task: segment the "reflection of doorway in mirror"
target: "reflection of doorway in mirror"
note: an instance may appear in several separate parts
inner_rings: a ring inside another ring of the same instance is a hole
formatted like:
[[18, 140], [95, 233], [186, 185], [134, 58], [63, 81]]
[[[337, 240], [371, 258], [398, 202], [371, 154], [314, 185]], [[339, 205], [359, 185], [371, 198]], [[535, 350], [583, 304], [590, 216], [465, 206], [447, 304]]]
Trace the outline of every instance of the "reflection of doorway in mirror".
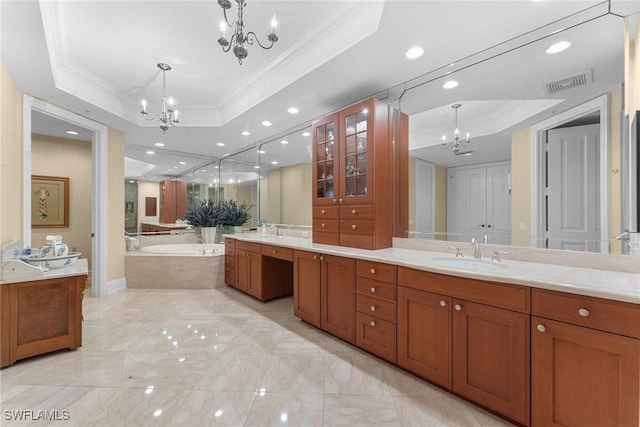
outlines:
[[434, 210], [435, 202], [435, 165], [416, 158], [415, 175], [415, 187], [417, 190], [415, 196], [415, 226], [416, 238], [430, 239], [434, 239], [435, 225], [435, 214]]
[[600, 185], [599, 168], [599, 142], [600, 124], [585, 125], [552, 129], [547, 132], [547, 204], [546, 215], [547, 229], [546, 244], [547, 248], [597, 252], [601, 251], [599, 189]]

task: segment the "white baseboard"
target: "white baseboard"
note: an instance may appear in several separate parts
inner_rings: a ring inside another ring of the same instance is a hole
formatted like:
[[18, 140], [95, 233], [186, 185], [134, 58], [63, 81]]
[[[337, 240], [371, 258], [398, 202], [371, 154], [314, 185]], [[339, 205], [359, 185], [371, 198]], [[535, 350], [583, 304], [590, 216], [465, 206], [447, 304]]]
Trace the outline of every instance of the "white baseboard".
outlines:
[[109, 281], [107, 283], [106, 295], [112, 294], [119, 291], [123, 290], [127, 288], [126, 279], [126, 277], [122, 277], [117, 279]]

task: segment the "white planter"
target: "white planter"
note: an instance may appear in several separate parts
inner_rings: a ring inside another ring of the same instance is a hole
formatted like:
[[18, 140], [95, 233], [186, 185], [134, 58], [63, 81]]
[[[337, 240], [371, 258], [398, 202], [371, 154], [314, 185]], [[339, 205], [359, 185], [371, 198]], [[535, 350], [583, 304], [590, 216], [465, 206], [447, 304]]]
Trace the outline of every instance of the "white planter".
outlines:
[[202, 239], [205, 243], [209, 244], [210, 243], [215, 243], [216, 232], [217, 228], [215, 227], [201, 227], [201, 233]]

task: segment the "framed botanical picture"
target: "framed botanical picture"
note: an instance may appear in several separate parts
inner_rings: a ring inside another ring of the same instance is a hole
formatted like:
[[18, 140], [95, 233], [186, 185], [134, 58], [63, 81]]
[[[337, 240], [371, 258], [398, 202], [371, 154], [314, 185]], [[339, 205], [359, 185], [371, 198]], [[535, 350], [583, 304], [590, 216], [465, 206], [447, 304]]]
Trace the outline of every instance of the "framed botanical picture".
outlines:
[[31, 180], [31, 223], [33, 228], [62, 228], [69, 227], [69, 178], [59, 177], [32, 175]]

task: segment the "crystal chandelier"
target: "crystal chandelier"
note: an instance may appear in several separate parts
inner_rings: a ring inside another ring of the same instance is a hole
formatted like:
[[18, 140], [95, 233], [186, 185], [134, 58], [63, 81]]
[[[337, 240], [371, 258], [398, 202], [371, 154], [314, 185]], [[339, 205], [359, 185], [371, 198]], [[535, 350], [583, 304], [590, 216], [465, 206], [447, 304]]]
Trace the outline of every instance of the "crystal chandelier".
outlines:
[[469, 132], [466, 133], [466, 139], [462, 140], [459, 136], [458, 119], [458, 110], [461, 106], [461, 104], [455, 104], [451, 106], [455, 111], [455, 127], [453, 140], [447, 141], [446, 135], [442, 135], [442, 145], [444, 148], [451, 149], [455, 155], [471, 154], [471, 151], [461, 153], [460, 148], [467, 146], [471, 142]]
[[[237, 19], [230, 23], [227, 17], [227, 10], [231, 8], [231, 4], [230, 0], [218, 0], [218, 3], [223, 10], [224, 19], [220, 24], [221, 37], [217, 40], [224, 52], [228, 52], [233, 46], [233, 53], [237, 58], [239, 63], [242, 64], [243, 59], [247, 57], [248, 52], [246, 45], [253, 45], [255, 41], [262, 49], [271, 49], [278, 38], [275, 32], [277, 25], [275, 14], [271, 21], [271, 30], [267, 37], [270, 45], [263, 45], [260, 41], [255, 33], [251, 31], [245, 33], [244, 22], [244, 8], [247, 3], [245, 0], [234, 0], [238, 8]], [[226, 34], [227, 26], [235, 29], [230, 39], [226, 39]]]
[[[160, 127], [163, 133], [166, 133], [170, 126], [174, 127], [179, 122], [178, 115], [178, 111], [173, 109], [174, 100], [170, 96], [167, 100], [166, 93], [166, 84], [165, 77], [166, 71], [171, 71], [171, 66], [165, 63], [158, 63], [157, 66], [162, 71], [163, 79], [163, 90], [161, 112], [157, 113], [150, 117], [147, 116], [147, 102], [144, 98], [142, 101], [142, 108], [141, 113], [146, 120], [149, 121], [160, 120]], [[167, 108], [167, 104], [169, 104], [169, 108]]]

